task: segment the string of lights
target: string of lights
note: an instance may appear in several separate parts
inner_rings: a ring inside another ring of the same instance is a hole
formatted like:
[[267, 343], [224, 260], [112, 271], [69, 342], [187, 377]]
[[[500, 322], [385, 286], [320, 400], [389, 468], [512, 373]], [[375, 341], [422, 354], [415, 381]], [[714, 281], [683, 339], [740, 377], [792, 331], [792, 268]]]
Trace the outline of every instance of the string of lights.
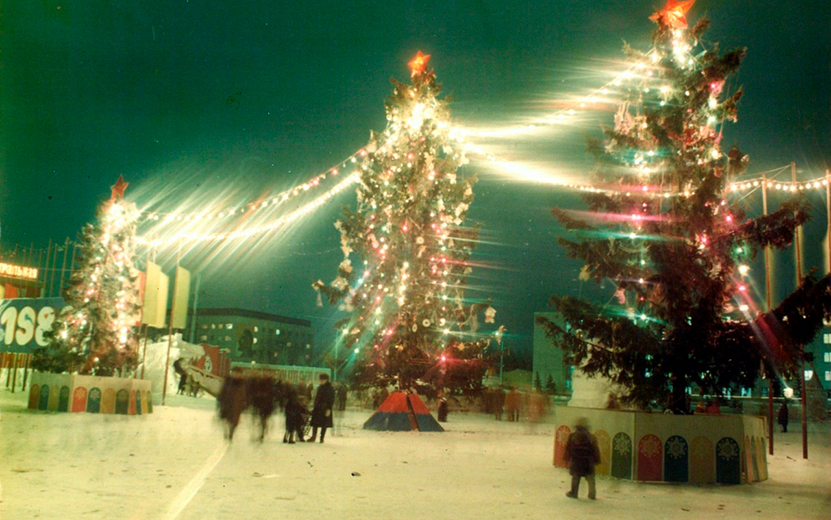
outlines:
[[142, 212], [140, 216], [140, 222], [151, 222], [160, 221], [168, 223], [173, 222], [209, 221], [227, 219], [263, 209], [286, 202], [315, 188], [321, 186], [322, 181], [337, 175], [351, 164], [356, 164], [359, 158], [365, 157], [367, 153], [365, 149], [361, 148], [344, 160], [339, 162], [337, 166], [331, 167], [322, 173], [316, 175], [307, 181], [291, 188], [273, 195], [267, 196], [257, 201], [245, 201], [208, 211], [184, 212], [174, 210], [169, 212], [147, 211]]
[[270, 222], [259, 226], [228, 232], [205, 233], [189, 232], [174, 232], [171, 236], [156, 238], [137, 237], [137, 242], [143, 246], [156, 248], [161, 247], [182, 241], [212, 241], [231, 240], [245, 238], [275, 230], [293, 222], [315, 211], [335, 196], [360, 179], [357, 172], [353, 172], [329, 190], [312, 201]]

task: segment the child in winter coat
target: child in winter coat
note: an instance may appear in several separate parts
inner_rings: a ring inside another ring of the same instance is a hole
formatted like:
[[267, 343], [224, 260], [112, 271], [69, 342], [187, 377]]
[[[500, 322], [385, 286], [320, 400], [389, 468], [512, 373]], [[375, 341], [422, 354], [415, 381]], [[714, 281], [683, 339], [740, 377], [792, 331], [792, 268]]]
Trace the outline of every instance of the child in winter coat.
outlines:
[[289, 391], [285, 407], [286, 427], [286, 431], [283, 442], [293, 444], [296, 432], [298, 442], [305, 442], [303, 435], [303, 427], [306, 421], [305, 417], [309, 415], [309, 411], [305, 407], [296, 392], [292, 387]]
[[569, 471], [572, 477], [571, 490], [565, 494], [570, 498], [577, 498], [581, 476], [585, 478], [589, 486], [588, 497], [592, 500], [596, 499], [596, 493], [594, 468], [600, 461], [600, 454], [595, 438], [588, 432], [588, 424], [585, 417], [577, 420], [575, 430], [569, 437], [565, 447], [564, 458], [569, 467]]

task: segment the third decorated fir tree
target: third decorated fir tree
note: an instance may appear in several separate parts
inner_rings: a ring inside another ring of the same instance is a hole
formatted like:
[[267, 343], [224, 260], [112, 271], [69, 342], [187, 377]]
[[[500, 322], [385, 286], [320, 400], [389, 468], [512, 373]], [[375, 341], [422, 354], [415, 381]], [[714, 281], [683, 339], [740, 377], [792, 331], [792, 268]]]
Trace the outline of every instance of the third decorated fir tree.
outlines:
[[739, 268], [765, 246], [784, 248], [791, 244], [795, 228], [808, 219], [803, 203], [797, 199], [769, 215], [751, 219], [728, 196], [727, 182], [746, 168], [747, 158], [735, 147], [725, 154], [721, 146], [722, 124], [735, 119], [742, 90], [727, 88], [746, 53], [743, 49], [723, 53], [704, 47], [700, 40], [710, 22], [703, 20], [690, 29], [684, 16], [693, 3], [669, 1], [665, 8], [651, 17], [658, 25], [653, 37], [653, 47], [645, 54], [626, 49], [634, 64], [614, 86], [624, 98], [616, 113], [614, 128], [605, 129], [605, 141], [589, 143], [597, 164], [591, 175], [592, 187], [583, 195], [590, 217], [557, 208], [553, 213], [570, 233], [559, 240], [571, 256], [584, 262], [580, 278], [613, 283], [615, 291], [608, 303], [603, 305], [564, 296], [551, 299], [567, 325], [539, 318], [551, 337], [564, 348], [567, 359], [589, 375], [605, 376], [621, 386], [626, 401], [643, 406], [656, 403], [684, 413], [686, 387], [697, 386], [704, 393], [720, 393], [724, 388], [752, 387], [763, 369], [769, 375], [794, 363], [800, 347], [812, 339], [828, 312], [829, 298], [828, 279], [806, 278], [799, 289], [770, 312], [762, 312]]

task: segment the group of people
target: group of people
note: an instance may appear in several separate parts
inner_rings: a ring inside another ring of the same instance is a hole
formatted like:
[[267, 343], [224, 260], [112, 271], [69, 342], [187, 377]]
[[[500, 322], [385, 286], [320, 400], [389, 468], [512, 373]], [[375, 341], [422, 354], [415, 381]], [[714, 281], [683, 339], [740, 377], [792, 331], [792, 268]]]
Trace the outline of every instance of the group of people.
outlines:
[[503, 414], [507, 414], [507, 420], [511, 422], [518, 422], [521, 417], [523, 410], [527, 413], [528, 419], [532, 422], [537, 422], [543, 418], [548, 407], [548, 401], [545, 395], [534, 389], [528, 394], [521, 394], [515, 385], [506, 393], [500, 388], [486, 389], [483, 393], [483, 398], [485, 413], [494, 415], [496, 420], [501, 421]]
[[[320, 384], [314, 397], [314, 403], [311, 413], [306, 407], [305, 403], [309, 395], [308, 387], [304, 385], [298, 391], [290, 392], [287, 398], [285, 408], [286, 431], [283, 442], [294, 444], [296, 437], [298, 442], [313, 442], [317, 440], [318, 430], [320, 430], [320, 443], [324, 442], [327, 429], [333, 427], [332, 411], [335, 404], [336, 395], [335, 390], [326, 373], [320, 373], [319, 378]], [[308, 439], [304, 439], [304, 427], [308, 416], [311, 416], [312, 436]]]

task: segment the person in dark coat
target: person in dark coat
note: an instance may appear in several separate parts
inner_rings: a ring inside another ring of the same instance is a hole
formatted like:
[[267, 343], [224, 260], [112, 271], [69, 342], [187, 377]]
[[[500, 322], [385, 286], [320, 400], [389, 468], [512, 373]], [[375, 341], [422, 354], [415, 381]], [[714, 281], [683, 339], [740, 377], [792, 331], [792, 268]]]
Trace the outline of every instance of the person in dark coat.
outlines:
[[309, 442], [316, 441], [318, 428], [321, 428], [320, 442], [323, 444], [327, 428], [333, 427], [332, 409], [334, 405], [335, 397], [335, 392], [333, 387], [329, 380], [328, 374], [321, 373], [319, 377], [320, 382], [314, 402], [311, 421], [312, 431], [312, 435]]
[[588, 483], [588, 497], [592, 500], [596, 499], [596, 493], [594, 468], [600, 461], [600, 454], [596, 439], [588, 432], [588, 424], [585, 417], [577, 420], [575, 430], [569, 437], [565, 446], [564, 459], [568, 465], [570, 474], [572, 477], [571, 490], [565, 494], [570, 498], [578, 498], [578, 490], [581, 477], [585, 478]]
[[789, 420], [789, 413], [786, 401], [783, 401], [781, 406], [778, 412], [778, 424], [782, 426], [782, 433], [787, 433], [787, 428]]

